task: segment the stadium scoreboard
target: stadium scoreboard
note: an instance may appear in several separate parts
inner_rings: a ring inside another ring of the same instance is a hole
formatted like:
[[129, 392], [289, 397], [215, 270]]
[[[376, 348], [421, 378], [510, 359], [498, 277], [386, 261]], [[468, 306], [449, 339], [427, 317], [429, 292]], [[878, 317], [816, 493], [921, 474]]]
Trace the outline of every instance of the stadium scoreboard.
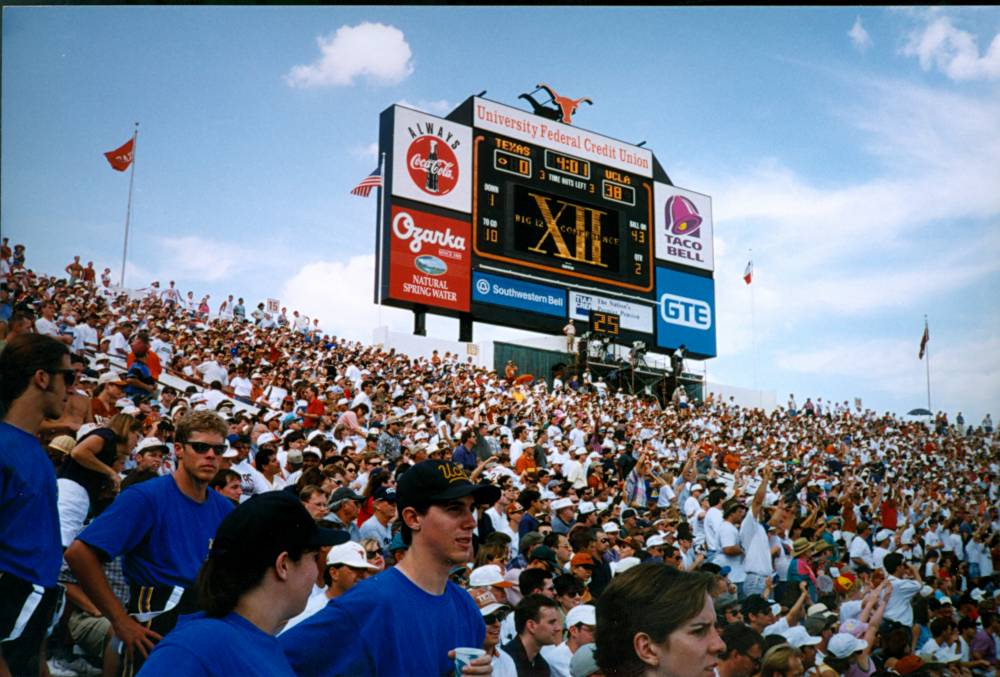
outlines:
[[[669, 350], [685, 343], [692, 357], [712, 357], [716, 354], [711, 197], [674, 186], [650, 150], [572, 125], [568, 114], [536, 105], [533, 113], [473, 95], [444, 117], [396, 104], [381, 112], [379, 147], [384, 159], [376, 266], [377, 303], [455, 317], [471, 331], [471, 320], [559, 335], [568, 320], [596, 335], [627, 343], [639, 341]], [[678, 307], [698, 309], [697, 317], [676, 313]]]
[[473, 251], [480, 258], [515, 265], [632, 291], [651, 292], [654, 286], [652, 223], [653, 185], [646, 177], [537, 145], [486, 132], [473, 137]]

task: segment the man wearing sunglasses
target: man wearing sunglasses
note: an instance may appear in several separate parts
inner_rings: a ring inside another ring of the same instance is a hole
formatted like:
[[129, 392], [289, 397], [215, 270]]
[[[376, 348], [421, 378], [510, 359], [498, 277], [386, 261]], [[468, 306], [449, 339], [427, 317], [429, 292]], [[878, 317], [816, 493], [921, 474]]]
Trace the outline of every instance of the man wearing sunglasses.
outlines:
[[492, 670], [493, 677], [517, 677], [517, 670], [513, 658], [500, 647], [500, 635], [501, 623], [510, 613], [512, 609], [509, 605], [500, 603], [489, 588], [471, 588], [470, 592], [481, 612], [486, 628], [486, 633], [483, 648], [492, 659]]
[[[232, 503], [217, 492], [207, 490], [220, 467], [228, 427], [213, 411], [195, 411], [178, 421], [175, 434], [176, 469], [173, 473], [137, 485], [120, 494], [110, 507], [84, 529], [66, 551], [65, 558], [87, 595], [110, 622], [115, 634], [122, 642], [124, 675], [134, 674], [157, 641], [175, 625], [178, 616], [195, 610], [195, 584], [200, 566], [206, 558], [218, 525], [233, 508]], [[101, 563], [123, 555], [123, 570], [131, 592], [128, 609], [123, 608], [109, 586]]]
[[67, 346], [51, 337], [33, 334], [21, 334], [10, 340], [0, 354], [0, 405], [5, 411], [0, 428], [0, 507], [0, 674], [39, 674], [40, 649], [58, 603], [59, 589], [57, 579], [61, 563], [61, 540], [58, 516], [56, 479], [53, 467], [37, 438], [43, 419], [62, 417], [67, 401], [67, 393], [75, 378]]

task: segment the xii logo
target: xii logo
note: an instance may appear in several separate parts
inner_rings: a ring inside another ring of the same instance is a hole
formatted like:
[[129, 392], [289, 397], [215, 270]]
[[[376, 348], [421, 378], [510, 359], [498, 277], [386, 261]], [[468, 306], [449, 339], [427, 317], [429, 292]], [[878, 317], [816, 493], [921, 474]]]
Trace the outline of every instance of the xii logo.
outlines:
[[[605, 241], [601, 219], [607, 212], [532, 192], [528, 194], [537, 207], [541, 221], [536, 221], [545, 231], [535, 244], [529, 247], [530, 251], [576, 262], [608, 268], [602, 257], [602, 246]], [[550, 238], [555, 248], [554, 253], [549, 251], [545, 244]], [[609, 244], [617, 244], [615, 238], [609, 238]]]

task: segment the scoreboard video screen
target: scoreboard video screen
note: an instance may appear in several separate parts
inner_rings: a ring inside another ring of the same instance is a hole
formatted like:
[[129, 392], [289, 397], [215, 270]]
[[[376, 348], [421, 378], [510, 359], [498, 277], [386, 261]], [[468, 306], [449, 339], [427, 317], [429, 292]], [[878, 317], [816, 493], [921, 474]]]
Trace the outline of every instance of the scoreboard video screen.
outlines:
[[473, 140], [473, 180], [472, 231], [474, 251], [479, 257], [605, 285], [632, 292], [651, 293], [655, 287], [652, 227], [653, 181], [643, 176], [479, 129]]

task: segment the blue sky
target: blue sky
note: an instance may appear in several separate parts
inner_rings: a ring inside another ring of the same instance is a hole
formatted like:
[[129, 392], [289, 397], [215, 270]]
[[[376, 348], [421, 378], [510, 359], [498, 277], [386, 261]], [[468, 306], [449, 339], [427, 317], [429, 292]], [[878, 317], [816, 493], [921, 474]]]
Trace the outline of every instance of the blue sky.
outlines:
[[[579, 126], [631, 142], [646, 141], [677, 185], [714, 196], [719, 357], [708, 366], [713, 381], [754, 386], [754, 341], [757, 346], [757, 384], [785, 398], [789, 392], [839, 400], [862, 396], [865, 406], [900, 412], [926, 404], [924, 366], [916, 356], [925, 313], [930, 317], [933, 406], [978, 422], [986, 411], [1000, 414], [1000, 10], [996, 8], [665, 8], [9, 7], [3, 9], [2, 138], [2, 234], [26, 245], [34, 268], [59, 271], [75, 254], [118, 272], [129, 175], [112, 171], [101, 154], [128, 140], [135, 120], [140, 122], [128, 280], [134, 287], [173, 277], [181, 288], [220, 297], [233, 292], [253, 302], [272, 296], [319, 319], [330, 331], [369, 341], [378, 315], [372, 304], [375, 201], [349, 196], [349, 189], [376, 166], [377, 114], [397, 101], [441, 115], [478, 91], [511, 106], [538, 81], [596, 102], [576, 115]], [[381, 317], [402, 332], [412, 328], [409, 314], [388, 309]], [[432, 318], [430, 332], [453, 340], [457, 323]], [[740, 278], [752, 247], [756, 274], [752, 293]], [[477, 324], [476, 339], [512, 334]]]

